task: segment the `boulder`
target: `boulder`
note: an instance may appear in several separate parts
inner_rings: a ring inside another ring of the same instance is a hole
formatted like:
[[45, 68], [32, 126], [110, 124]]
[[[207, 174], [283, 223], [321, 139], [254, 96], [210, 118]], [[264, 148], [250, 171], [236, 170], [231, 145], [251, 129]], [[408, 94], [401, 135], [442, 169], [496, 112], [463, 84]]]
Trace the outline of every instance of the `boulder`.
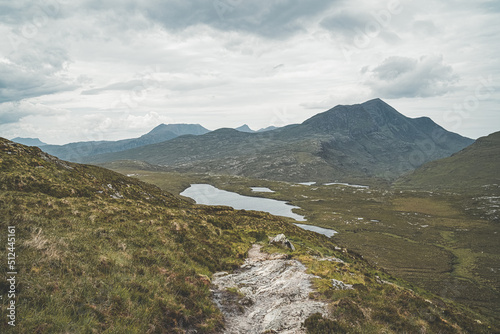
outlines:
[[277, 244], [290, 249], [295, 252], [295, 248], [292, 243], [288, 240], [284, 234], [279, 234], [270, 241], [270, 244]]

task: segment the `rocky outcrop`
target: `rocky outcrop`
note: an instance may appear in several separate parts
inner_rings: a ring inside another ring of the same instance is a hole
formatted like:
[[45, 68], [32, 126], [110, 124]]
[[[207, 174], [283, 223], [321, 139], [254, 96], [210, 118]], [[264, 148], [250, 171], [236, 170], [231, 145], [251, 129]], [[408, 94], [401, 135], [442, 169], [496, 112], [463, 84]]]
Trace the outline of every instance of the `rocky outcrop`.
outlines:
[[270, 244], [276, 244], [290, 249], [295, 252], [295, 248], [292, 243], [288, 240], [284, 234], [280, 234], [278, 235], [270, 241]]
[[306, 267], [298, 261], [287, 259], [287, 255], [279, 254], [265, 254], [260, 251], [260, 246], [254, 245], [248, 254], [249, 256], [244, 265], [231, 274], [225, 273], [218, 273], [213, 276], [213, 292], [214, 300], [224, 315], [226, 324], [225, 334], [235, 334], [246, 333], [250, 334], [273, 333], [294, 334], [305, 333], [301, 327], [306, 318], [315, 313], [327, 314], [326, 304], [309, 299], [309, 293], [313, 292], [310, 280], [315, 276], [305, 273]]
[[353, 289], [353, 285], [349, 284], [347, 284], [339, 280], [333, 279], [331, 280], [333, 289], [338, 290], [351, 290]]

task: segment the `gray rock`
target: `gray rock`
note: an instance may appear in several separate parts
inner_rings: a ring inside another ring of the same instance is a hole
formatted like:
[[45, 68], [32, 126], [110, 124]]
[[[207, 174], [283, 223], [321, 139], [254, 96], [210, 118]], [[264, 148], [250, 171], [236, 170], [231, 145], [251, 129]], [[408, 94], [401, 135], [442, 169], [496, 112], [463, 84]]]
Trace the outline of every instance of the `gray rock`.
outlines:
[[280, 234], [278, 235], [270, 241], [270, 244], [277, 244], [290, 249], [295, 252], [295, 248], [292, 243], [288, 240], [284, 234]]
[[[212, 281], [214, 289], [212, 290], [214, 301], [225, 316], [225, 327], [224, 334], [259, 334], [264, 333], [297, 334], [304, 334], [306, 330], [300, 325], [311, 315], [318, 312], [325, 316], [328, 316], [327, 305], [323, 302], [310, 299], [309, 294], [314, 291], [310, 281], [314, 276], [306, 273], [306, 267], [298, 261], [281, 258], [275, 258], [271, 254], [260, 253], [260, 246], [254, 245], [244, 266], [230, 274], [215, 274]], [[238, 294], [228, 293], [230, 288], [237, 289]]]
[[333, 279], [332, 280], [332, 287], [336, 290], [351, 290], [353, 289], [353, 285], [347, 284], [339, 280]]

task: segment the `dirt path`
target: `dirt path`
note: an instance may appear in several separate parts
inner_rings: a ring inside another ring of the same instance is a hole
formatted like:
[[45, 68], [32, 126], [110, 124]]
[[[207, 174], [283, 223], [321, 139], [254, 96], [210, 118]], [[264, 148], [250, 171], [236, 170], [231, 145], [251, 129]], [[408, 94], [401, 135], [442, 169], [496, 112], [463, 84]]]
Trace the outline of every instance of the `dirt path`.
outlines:
[[308, 316], [318, 312], [326, 315], [326, 304], [309, 299], [309, 294], [312, 290], [310, 279], [315, 276], [305, 273], [306, 267], [297, 260], [288, 260], [284, 254], [267, 254], [260, 251], [261, 246], [253, 245], [244, 264], [232, 274], [224, 273], [216, 273], [213, 278], [214, 290], [214, 300], [224, 314], [226, 322], [225, 334], [260, 334], [264, 332], [290, 334], [306, 333], [300, 326]]

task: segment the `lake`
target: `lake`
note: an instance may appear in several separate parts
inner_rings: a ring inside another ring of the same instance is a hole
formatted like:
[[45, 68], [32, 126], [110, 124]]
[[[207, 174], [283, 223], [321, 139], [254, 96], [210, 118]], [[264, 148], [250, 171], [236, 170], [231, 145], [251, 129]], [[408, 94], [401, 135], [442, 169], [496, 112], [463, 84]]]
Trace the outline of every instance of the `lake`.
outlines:
[[304, 217], [293, 212], [292, 209], [300, 209], [299, 207], [290, 205], [286, 203], [288, 202], [265, 198], [245, 196], [232, 192], [221, 190], [213, 186], [206, 184], [193, 184], [179, 195], [189, 197], [195, 200], [197, 204], [212, 205], [220, 205], [229, 206], [238, 210], [251, 210], [268, 212], [274, 215], [289, 217], [299, 221], [306, 221]]
[[306, 230], [311, 231], [322, 234], [328, 237], [331, 237], [337, 233], [339, 233], [338, 232], [332, 229], [328, 229], [320, 227], [314, 225], [310, 225], [302, 224], [295, 223], [295, 225], [301, 228]]
[[255, 192], [262, 192], [273, 193], [276, 192], [268, 188], [264, 187], [251, 187], [252, 191]]
[[[210, 205], [218, 205], [229, 206], [238, 210], [251, 210], [267, 212], [277, 216], [282, 216], [292, 218], [298, 221], [306, 221], [305, 217], [292, 212], [292, 209], [300, 209], [299, 207], [290, 205], [288, 202], [265, 198], [245, 196], [232, 192], [221, 190], [209, 184], [192, 184], [190, 187], [183, 191], [180, 195], [193, 199], [197, 204]], [[312, 225], [300, 224], [294, 224], [298, 227], [325, 235], [329, 237], [333, 236], [337, 232], [331, 229], [327, 229]]]
[[369, 186], [358, 185], [354, 184], [345, 183], [337, 182], [331, 182], [333, 183], [328, 183], [324, 184], [325, 186], [334, 185], [342, 185], [357, 188], [369, 189]]

